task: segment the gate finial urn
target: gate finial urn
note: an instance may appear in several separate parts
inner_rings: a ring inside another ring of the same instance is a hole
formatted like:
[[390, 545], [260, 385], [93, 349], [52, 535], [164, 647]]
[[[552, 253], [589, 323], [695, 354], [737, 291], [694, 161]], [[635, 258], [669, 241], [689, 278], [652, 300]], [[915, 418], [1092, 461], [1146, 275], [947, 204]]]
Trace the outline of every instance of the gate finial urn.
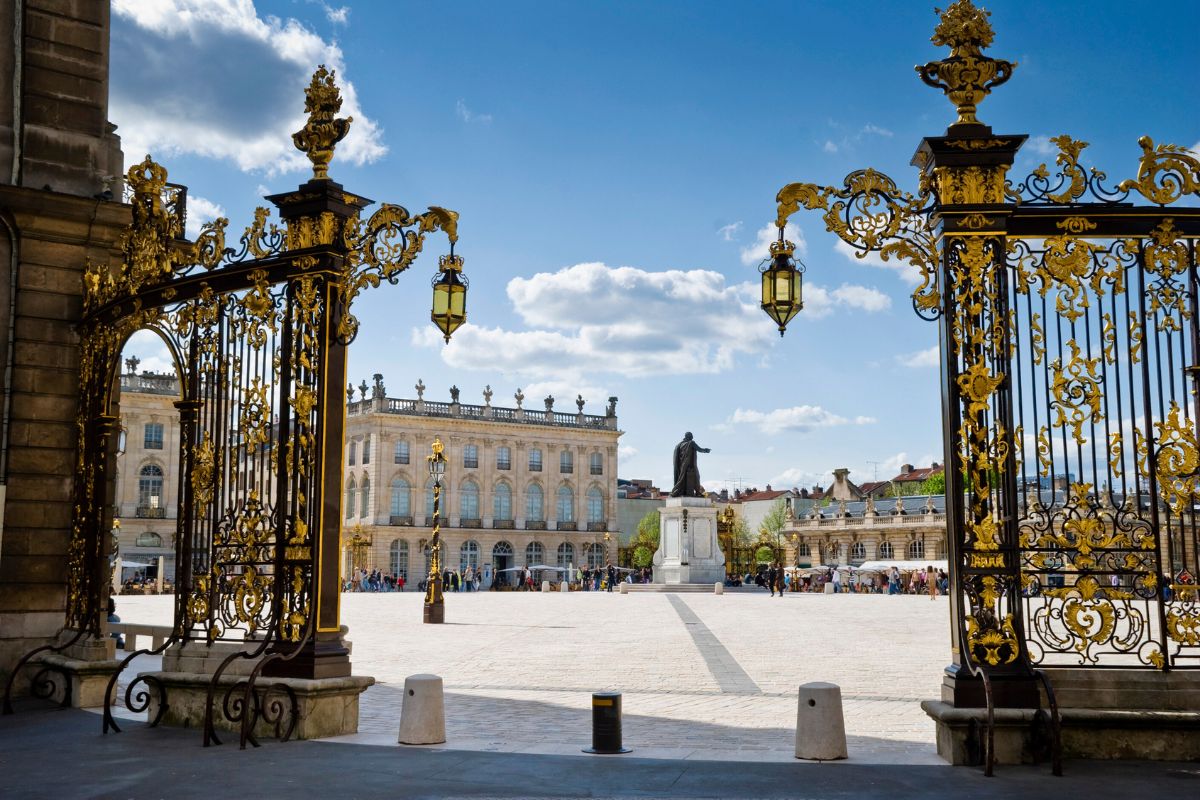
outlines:
[[335, 71], [328, 71], [324, 65], [320, 65], [314, 74], [311, 83], [306, 89], [305, 109], [309, 116], [303, 128], [292, 136], [295, 147], [305, 153], [313, 165], [313, 179], [318, 180], [328, 180], [328, 166], [333, 156], [335, 147], [347, 134], [353, 117], [335, 118], [335, 114], [340, 110], [342, 103], [339, 89], [334, 82]]

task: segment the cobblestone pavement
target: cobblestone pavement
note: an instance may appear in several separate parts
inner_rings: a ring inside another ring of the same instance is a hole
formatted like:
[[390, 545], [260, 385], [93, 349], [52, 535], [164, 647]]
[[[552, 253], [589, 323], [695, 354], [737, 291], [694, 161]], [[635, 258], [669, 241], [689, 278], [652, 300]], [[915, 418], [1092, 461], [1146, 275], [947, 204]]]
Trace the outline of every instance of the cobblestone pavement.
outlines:
[[[623, 692], [623, 742], [642, 757], [776, 761], [793, 760], [797, 686], [823, 679], [841, 685], [851, 762], [937, 764], [932, 723], [920, 709], [918, 701], [938, 696], [942, 671], [950, 656], [947, 600], [915, 596], [793, 594], [780, 599], [761, 594], [458, 593], [446, 595], [446, 625], [421, 624], [421, 593], [393, 594], [345, 594], [342, 599], [342, 621], [349, 626], [355, 674], [375, 675], [378, 683], [363, 696], [359, 734], [338, 741], [395, 745], [405, 676], [421, 672], [443, 676], [446, 695], [447, 749], [571, 755], [590, 744], [590, 692], [608, 690]], [[126, 622], [169, 623], [170, 600], [162, 597], [118, 597], [119, 613]]]

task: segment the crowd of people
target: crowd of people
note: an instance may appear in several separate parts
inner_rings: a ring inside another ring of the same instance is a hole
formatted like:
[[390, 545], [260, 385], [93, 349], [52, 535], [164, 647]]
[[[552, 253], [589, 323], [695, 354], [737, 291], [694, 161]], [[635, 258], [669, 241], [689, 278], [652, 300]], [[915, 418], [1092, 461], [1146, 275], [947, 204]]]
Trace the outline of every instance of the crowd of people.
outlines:
[[759, 569], [757, 573], [748, 572], [743, 576], [731, 576], [725, 583], [730, 586], [756, 586], [768, 589], [773, 596], [787, 592], [826, 592], [826, 585], [832, 585], [832, 593], [863, 593], [896, 595], [907, 594], [926, 594], [932, 597], [947, 593], [949, 580], [945, 570], [930, 567], [903, 572], [896, 566], [877, 572], [854, 572], [850, 578], [840, 570], [833, 567], [817, 570], [787, 569], [777, 562]]

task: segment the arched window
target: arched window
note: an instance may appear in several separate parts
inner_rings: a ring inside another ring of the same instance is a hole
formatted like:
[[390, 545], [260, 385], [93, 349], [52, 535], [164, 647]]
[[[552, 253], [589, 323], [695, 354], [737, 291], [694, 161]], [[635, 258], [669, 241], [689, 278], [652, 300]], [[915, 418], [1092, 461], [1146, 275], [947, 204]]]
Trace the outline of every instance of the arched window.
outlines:
[[476, 520], [480, 518], [479, 492], [479, 486], [472, 480], [468, 480], [463, 484], [461, 489], [460, 510], [460, 519], [467, 519]]
[[390, 510], [391, 516], [407, 517], [411, 515], [411, 509], [410, 488], [408, 482], [401, 478], [397, 478], [392, 481], [391, 487]]
[[866, 560], [866, 547], [864, 543], [860, 542], [856, 542], [851, 546], [850, 555], [851, 564], [860, 563]]
[[525, 516], [527, 520], [536, 521], [544, 521], [544, 500], [542, 488], [537, 484], [530, 484], [526, 491], [526, 512]]
[[479, 564], [480, 546], [475, 540], [467, 540], [460, 546], [460, 567], [465, 569], [467, 567], [478, 568]]
[[409, 545], [406, 540], [396, 539], [391, 542], [390, 549], [390, 565], [392, 574], [403, 577], [407, 582], [408, 578]]
[[575, 559], [573, 543], [567, 542], [562, 542], [557, 549], [557, 561], [556, 566], [563, 568], [567, 568], [574, 563]]
[[592, 568], [596, 568], [604, 566], [603, 559], [603, 549], [598, 543], [585, 543], [583, 549], [583, 558], [587, 567]]
[[157, 509], [163, 507], [163, 472], [161, 468], [151, 463], [141, 468], [139, 473], [138, 492], [138, 507], [142, 509]]
[[587, 491], [587, 511], [589, 523], [599, 523], [604, 521], [604, 507], [603, 494], [597, 487], [593, 487]]
[[364, 476], [360, 491], [361, 503], [359, 513], [360, 517], [366, 517], [369, 515], [370, 503], [370, 479]]
[[910, 560], [920, 560], [924, 558], [924, 553], [923, 540], [917, 539], [910, 542], [907, 547], [907, 558]]
[[513, 520], [512, 511], [512, 491], [507, 483], [498, 483], [494, 489], [493, 500], [493, 517], [496, 520], [509, 521]]
[[544, 546], [539, 542], [535, 541], [528, 544], [525, 551], [525, 557], [526, 565], [531, 565], [542, 564], [544, 561]]
[[568, 450], [563, 450], [560, 454], [560, 473], [565, 474], [573, 473], [573, 454]]
[[513, 554], [513, 547], [509, 542], [501, 540], [495, 544], [492, 551], [494, 556], [498, 555], [502, 556], [511, 555]]
[[889, 560], [894, 558], [894, 550], [893, 545], [889, 542], [885, 541], [880, 544], [878, 549], [879, 559]]
[[590, 475], [603, 475], [603, 458], [601, 453], [595, 452], [590, 455]]
[[161, 536], [153, 532], [145, 532], [138, 535], [135, 541], [135, 545], [139, 547], [152, 547], [157, 548], [163, 546], [163, 541]]
[[570, 522], [574, 521], [574, 500], [572, 490], [567, 486], [561, 486], [557, 492], [556, 517], [559, 522]]
[[347, 483], [345, 498], [346, 512], [346, 519], [356, 516], [355, 512], [357, 493], [357, 484], [352, 476]]

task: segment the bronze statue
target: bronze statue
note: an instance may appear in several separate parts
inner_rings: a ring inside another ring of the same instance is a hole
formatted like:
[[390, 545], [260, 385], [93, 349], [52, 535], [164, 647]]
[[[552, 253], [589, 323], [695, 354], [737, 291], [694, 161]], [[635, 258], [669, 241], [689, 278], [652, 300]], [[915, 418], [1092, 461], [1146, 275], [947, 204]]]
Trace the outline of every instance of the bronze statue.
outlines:
[[695, 443], [691, 432], [686, 432], [683, 440], [674, 449], [674, 484], [670, 497], [704, 497], [705, 493], [701, 485], [695, 456], [698, 452], [709, 453], [711, 449], [703, 448]]

